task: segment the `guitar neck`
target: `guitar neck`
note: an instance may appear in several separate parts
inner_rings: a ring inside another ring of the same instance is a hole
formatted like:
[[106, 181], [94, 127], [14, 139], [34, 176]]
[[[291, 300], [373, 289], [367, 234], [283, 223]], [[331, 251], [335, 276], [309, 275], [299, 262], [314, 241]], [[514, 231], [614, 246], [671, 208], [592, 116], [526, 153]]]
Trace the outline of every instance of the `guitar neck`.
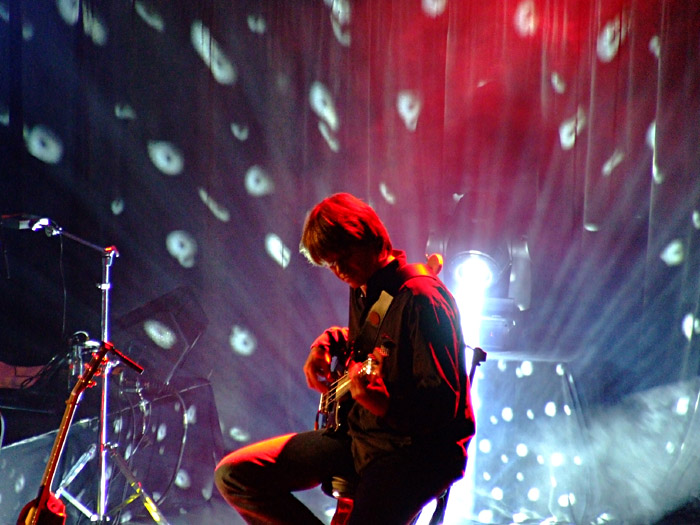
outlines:
[[[321, 399], [320, 406], [326, 409], [338, 401], [349, 392], [351, 381], [347, 372], [330, 385], [328, 392], [321, 395]], [[375, 369], [375, 363], [373, 358], [371, 355], [363, 362], [359, 371], [358, 370], [358, 375], [370, 375], [374, 373]], [[321, 410], [325, 412], [327, 410]]]

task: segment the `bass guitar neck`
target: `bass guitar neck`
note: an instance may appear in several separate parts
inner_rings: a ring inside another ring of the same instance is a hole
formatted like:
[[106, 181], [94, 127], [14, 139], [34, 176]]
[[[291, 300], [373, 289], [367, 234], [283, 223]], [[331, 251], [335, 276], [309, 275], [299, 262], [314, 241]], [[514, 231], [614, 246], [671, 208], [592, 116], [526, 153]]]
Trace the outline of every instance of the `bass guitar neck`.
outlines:
[[[319, 405], [316, 418], [315, 429], [323, 428], [331, 430], [337, 430], [344, 426], [345, 413], [344, 408], [344, 402], [350, 389], [351, 381], [347, 371], [344, 374], [330, 385], [328, 391], [320, 396]], [[362, 363], [357, 375], [368, 376], [375, 374], [377, 369], [377, 363], [374, 357], [371, 355]]]

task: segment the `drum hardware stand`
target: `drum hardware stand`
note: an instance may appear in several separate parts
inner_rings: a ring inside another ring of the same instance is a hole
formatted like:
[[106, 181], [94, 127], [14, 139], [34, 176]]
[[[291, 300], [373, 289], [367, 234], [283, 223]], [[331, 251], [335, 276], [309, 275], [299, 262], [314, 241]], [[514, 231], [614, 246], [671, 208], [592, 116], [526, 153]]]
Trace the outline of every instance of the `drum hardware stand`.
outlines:
[[[136, 495], [116, 507], [118, 511], [138, 497], [142, 499], [146, 509], [156, 523], [169, 525], [149, 495], [142, 489], [141, 484], [132, 473], [128, 464], [117, 450], [117, 445], [108, 442], [108, 407], [111, 370], [120, 362], [135, 370], [139, 374], [143, 372], [143, 368], [128, 357], [112, 347], [119, 359], [117, 362], [104, 357], [101, 374], [101, 397], [99, 423], [99, 452], [94, 444], [79, 459], [62, 481], [56, 495], [62, 496], [93, 522], [102, 524], [110, 522], [111, 518], [107, 513], [108, 490], [109, 486], [107, 470], [108, 457], [114, 460], [116, 465], [124, 475]], [[101, 341], [109, 342], [109, 306], [111, 284], [110, 279], [110, 270], [115, 257], [120, 256], [116, 246], [101, 247], [65, 231], [48, 218], [38, 218], [29, 224], [33, 232], [43, 229], [48, 237], [60, 235], [101, 253], [102, 257], [102, 280], [98, 287], [101, 291]], [[95, 512], [91, 511], [76, 498], [67, 492], [66, 488], [90, 460], [97, 454], [99, 463], [98, 498]]]

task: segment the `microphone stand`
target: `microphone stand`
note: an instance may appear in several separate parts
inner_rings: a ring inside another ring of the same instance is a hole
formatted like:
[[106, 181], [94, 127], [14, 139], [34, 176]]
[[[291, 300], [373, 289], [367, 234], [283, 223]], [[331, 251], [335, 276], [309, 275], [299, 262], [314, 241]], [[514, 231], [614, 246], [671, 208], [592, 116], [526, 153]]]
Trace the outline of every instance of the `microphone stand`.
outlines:
[[[106, 523], [110, 521], [107, 511], [109, 485], [107, 469], [109, 455], [113, 458], [117, 466], [123, 473], [138, 497], [142, 499], [145, 507], [155, 522], [168, 525], [167, 521], [148, 494], [144, 490], [129, 468], [128, 464], [116, 449], [117, 445], [108, 442], [108, 419], [110, 380], [111, 370], [118, 364], [104, 357], [102, 368], [101, 399], [99, 421], [99, 446], [98, 461], [99, 465], [98, 496], [95, 514], [91, 512], [63, 488], [68, 483], [61, 483], [61, 493], [93, 522]], [[40, 218], [30, 223], [32, 231], [44, 230], [48, 237], [61, 235], [102, 254], [102, 280], [98, 287], [101, 291], [101, 342], [109, 342], [110, 332], [109, 319], [111, 280], [110, 279], [110, 270], [115, 258], [119, 256], [116, 246], [101, 247], [77, 236], [65, 231], [48, 218]], [[112, 346], [112, 350], [118, 355], [119, 361], [133, 369], [139, 374], [143, 372], [143, 368]], [[84, 464], [74, 467], [69, 474], [75, 477]], [[92, 456], [85, 455], [87, 462]]]

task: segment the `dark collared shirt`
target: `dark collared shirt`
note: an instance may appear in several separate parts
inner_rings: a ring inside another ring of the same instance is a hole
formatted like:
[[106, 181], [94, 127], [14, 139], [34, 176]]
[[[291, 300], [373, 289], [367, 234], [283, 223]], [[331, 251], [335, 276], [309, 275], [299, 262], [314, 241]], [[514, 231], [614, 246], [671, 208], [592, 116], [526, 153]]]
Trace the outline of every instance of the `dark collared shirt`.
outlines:
[[[390, 395], [389, 412], [383, 417], [377, 417], [358, 403], [354, 404], [348, 416], [349, 432], [352, 438], [356, 467], [359, 472], [376, 457], [415, 443], [427, 443], [439, 447], [453, 442], [465, 446], [475, 429], [464, 356], [464, 347], [458, 310], [453, 297], [441, 281], [432, 275], [423, 275], [407, 279], [400, 269], [407, 264], [404, 252], [394, 251], [396, 259], [374, 274], [367, 283], [366, 296], [361, 289], [351, 289], [349, 316], [349, 340], [353, 341], [359, 332], [371, 307], [384, 290], [394, 298], [385, 315], [376, 345], [385, 342], [389, 352], [382, 364], [382, 375]], [[359, 354], [357, 360], [374, 349], [355, 349]]]

